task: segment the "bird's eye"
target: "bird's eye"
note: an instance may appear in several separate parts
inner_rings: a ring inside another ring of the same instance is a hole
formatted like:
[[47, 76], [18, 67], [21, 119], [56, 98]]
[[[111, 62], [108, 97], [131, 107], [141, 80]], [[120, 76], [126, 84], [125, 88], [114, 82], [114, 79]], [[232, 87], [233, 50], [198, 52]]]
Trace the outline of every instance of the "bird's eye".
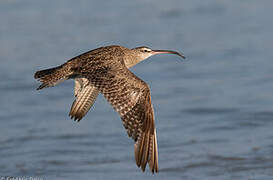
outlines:
[[151, 52], [149, 50], [145, 49], [144, 48], [143, 52]]

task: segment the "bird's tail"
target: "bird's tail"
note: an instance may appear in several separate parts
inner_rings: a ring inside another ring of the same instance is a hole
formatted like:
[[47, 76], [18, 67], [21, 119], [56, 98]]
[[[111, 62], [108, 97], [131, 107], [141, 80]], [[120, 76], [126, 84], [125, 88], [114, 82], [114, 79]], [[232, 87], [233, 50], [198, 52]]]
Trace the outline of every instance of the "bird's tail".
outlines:
[[56, 67], [39, 71], [36, 72], [34, 76], [34, 78], [39, 80], [39, 81], [43, 83], [36, 89], [38, 90], [42, 89], [42, 88], [54, 86], [63, 81], [69, 78], [72, 73], [71, 72], [69, 67], [64, 65], [62, 65], [57, 67]]

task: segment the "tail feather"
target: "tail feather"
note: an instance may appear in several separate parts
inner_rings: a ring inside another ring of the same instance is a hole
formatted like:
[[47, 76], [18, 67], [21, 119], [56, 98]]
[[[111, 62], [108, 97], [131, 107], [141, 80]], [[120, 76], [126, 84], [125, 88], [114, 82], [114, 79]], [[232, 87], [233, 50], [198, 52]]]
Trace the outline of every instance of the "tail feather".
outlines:
[[62, 65], [57, 67], [56, 67], [39, 71], [36, 72], [34, 76], [34, 78], [39, 80], [39, 81], [43, 83], [37, 88], [37, 90], [44, 89], [42, 88], [54, 86], [59, 83], [69, 78], [70, 73], [68, 68]]
[[34, 76], [35, 80], [36, 79], [43, 77], [47, 75], [49, 75], [55, 72], [62, 67], [60, 66], [52, 68], [51, 68], [39, 71], [36, 72]]

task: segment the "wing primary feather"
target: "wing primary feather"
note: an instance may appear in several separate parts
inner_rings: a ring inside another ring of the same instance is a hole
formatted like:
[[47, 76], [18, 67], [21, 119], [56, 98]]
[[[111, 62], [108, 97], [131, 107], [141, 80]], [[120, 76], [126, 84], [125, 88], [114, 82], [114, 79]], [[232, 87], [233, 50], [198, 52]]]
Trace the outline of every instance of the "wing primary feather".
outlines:
[[[85, 96], [80, 96], [80, 97], [76, 99], [76, 103], [77, 102], [74, 108], [73, 109], [73, 114], [77, 114], [76, 113], [80, 108], [83, 103]], [[86, 94], [86, 92], [90, 89], [88, 88], [83, 88], [82, 92], [83, 90], [82, 94]]]
[[139, 168], [140, 165], [139, 156], [139, 146], [140, 148], [139, 143], [140, 142], [136, 142], [134, 145], [135, 158], [136, 164]]
[[148, 133], [144, 133], [144, 145], [143, 149], [142, 156], [141, 168], [144, 173], [146, 166], [147, 162], [148, 148], [149, 139], [148, 141], [149, 138], [147, 138]]
[[149, 155], [149, 165], [150, 169], [152, 172], [153, 174], [154, 172], [154, 158], [155, 160], [154, 153], [154, 139], [153, 135], [150, 135], [150, 140]]
[[156, 128], [154, 130], [154, 158], [155, 156], [154, 161], [154, 168], [155, 172], [158, 172], [158, 154], [157, 141]]
[[85, 91], [84, 94], [81, 99], [82, 102], [80, 103], [79, 104], [76, 112], [74, 113], [78, 113], [76, 115], [78, 116], [78, 120], [79, 122], [82, 118], [84, 114], [83, 113], [85, 109], [84, 110], [87, 101], [88, 101], [90, 94], [92, 89], [90, 88], [84, 88]]
[[141, 136], [139, 147], [140, 145], [139, 150], [138, 157], [139, 163], [138, 161], [138, 166], [140, 166], [142, 161], [143, 155], [143, 151], [145, 139], [145, 135], [143, 133]]

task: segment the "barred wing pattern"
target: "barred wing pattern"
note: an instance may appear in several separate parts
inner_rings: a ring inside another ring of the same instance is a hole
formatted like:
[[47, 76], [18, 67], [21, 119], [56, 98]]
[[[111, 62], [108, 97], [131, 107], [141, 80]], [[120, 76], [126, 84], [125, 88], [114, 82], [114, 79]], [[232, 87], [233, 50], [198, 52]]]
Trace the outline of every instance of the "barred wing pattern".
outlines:
[[94, 103], [99, 93], [99, 91], [94, 86], [90, 84], [88, 79], [84, 78], [75, 78], [75, 84], [74, 93], [76, 98], [73, 103], [70, 111], [69, 116], [76, 121], [80, 121], [86, 114], [92, 106]]
[[91, 83], [101, 92], [116, 111], [120, 114], [123, 124], [126, 129], [129, 136], [135, 140], [135, 144], [134, 148], [135, 152], [135, 158], [137, 166], [140, 167], [144, 172], [148, 162], [150, 169], [153, 173], [158, 171], [158, 157], [157, 142], [153, 108], [151, 103], [151, 99], [150, 92], [148, 85], [143, 81], [137, 77], [124, 66], [116, 66], [111, 65], [110, 67], [105, 66], [92, 71], [93, 72], [88, 73], [89, 77], [88, 78]]

